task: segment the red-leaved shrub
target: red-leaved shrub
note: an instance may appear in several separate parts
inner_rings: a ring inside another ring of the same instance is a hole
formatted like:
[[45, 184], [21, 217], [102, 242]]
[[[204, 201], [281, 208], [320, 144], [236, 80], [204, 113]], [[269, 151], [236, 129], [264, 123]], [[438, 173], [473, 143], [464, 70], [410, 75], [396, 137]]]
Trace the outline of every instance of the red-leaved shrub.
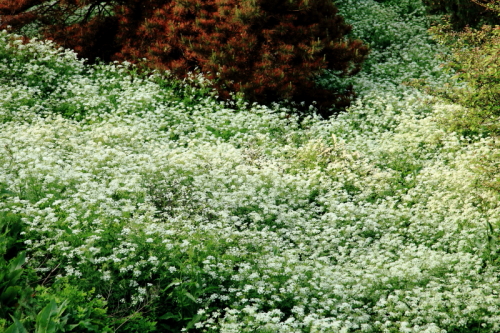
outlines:
[[250, 101], [268, 104], [274, 101], [285, 100], [310, 103], [316, 101], [321, 113], [326, 117], [330, 116], [332, 107], [337, 109], [348, 105], [354, 94], [352, 89], [337, 92], [318, 88], [313, 80], [327, 69], [335, 70], [345, 76], [353, 75], [359, 71], [362, 62], [368, 54], [368, 47], [358, 40], [350, 40], [346, 38], [352, 27], [345, 23], [331, 0], [78, 0], [60, 0], [56, 1], [36, 0], [0, 0], [0, 11], [3, 26], [10, 25], [17, 29], [31, 22], [40, 23], [44, 34], [63, 46], [75, 49], [80, 55], [92, 61], [98, 57], [104, 60], [125, 60], [133, 62], [146, 58], [150, 67], [170, 71], [181, 78], [197, 68], [209, 78], [213, 80], [221, 98], [227, 99], [232, 92], [240, 92]]

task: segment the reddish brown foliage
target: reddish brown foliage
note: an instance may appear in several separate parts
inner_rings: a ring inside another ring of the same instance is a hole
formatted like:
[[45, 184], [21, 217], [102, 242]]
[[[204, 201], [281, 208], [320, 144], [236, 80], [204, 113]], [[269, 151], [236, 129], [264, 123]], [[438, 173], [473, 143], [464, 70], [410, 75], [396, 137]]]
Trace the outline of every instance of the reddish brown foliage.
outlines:
[[[337, 93], [315, 87], [314, 78], [326, 69], [341, 71], [345, 76], [356, 74], [369, 49], [359, 41], [346, 40], [344, 37], [351, 29], [338, 14], [331, 0], [112, 0], [106, 2], [94, 0], [59, 0], [56, 7], [50, 8], [44, 0], [24, 0], [15, 4], [10, 0], [0, 0], [0, 14], [7, 16], [4, 25], [14, 21], [17, 27], [33, 19], [24, 17], [26, 10], [36, 4], [43, 4], [29, 14], [44, 23], [46, 35], [66, 47], [70, 47], [78, 51], [82, 57], [92, 59], [99, 57], [105, 60], [126, 60], [134, 62], [145, 57], [152, 67], [168, 70], [181, 77], [197, 68], [213, 79], [221, 97], [228, 98], [231, 92], [242, 92], [247, 99], [265, 104], [284, 99], [310, 102], [317, 101], [324, 115], [329, 116], [328, 108], [332, 106], [340, 107], [348, 104], [353, 91]], [[76, 23], [71, 22], [69, 13], [75, 13], [75, 8], [84, 7], [81, 20]], [[105, 14], [111, 5], [114, 12], [111, 16]]]

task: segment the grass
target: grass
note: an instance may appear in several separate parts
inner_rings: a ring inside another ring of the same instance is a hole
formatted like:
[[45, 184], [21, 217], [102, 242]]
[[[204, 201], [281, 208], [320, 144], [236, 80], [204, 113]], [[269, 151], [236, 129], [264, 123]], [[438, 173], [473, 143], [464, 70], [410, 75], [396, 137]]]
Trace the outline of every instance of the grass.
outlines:
[[[449, 75], [440, 71], [436, 53], [447, 51], [433, 43], [427, 33], [427, 19], [418, 0], [379, 2], [368, 0], [338, 0], [342, 13], [355, 28], [353, 34], [372, 44], [372, 55], [361, 74], [351, 79], [360, 96], [347, 112], [327, 121], [313, 115], [299, 121], [281, 106], [249, 105], [239, 98], [226, 103], [218, 102], [201, 74], [191, 77], [197, 88], [157, 73], [143, 78], [128, 64], [86, 65], [72, 53], [40, 40], [22, 46], [17, 36], [0, 33], [0, 220], [18, 231], [5, 233], [5, 260], [11, 260], [18, 251], [26, 251], [25, 273], [16, 281], [18, 304], [4, 310], [0, 328], [7, 329], [13, 322], [8, 314], [33, 331], [44, 315], [55, 331], [112, 332], [500, 332], [498, 237], [500, 224], [497, 156], [500, 151], [495, 137], [468, 137], [445, 126], [443, 120], [455, 108], [401, 83], [411, 78], [423, 78], [437, 85], [450, 81]], [[321, 84], [338, 84], [335, 78], [325, 78]]]

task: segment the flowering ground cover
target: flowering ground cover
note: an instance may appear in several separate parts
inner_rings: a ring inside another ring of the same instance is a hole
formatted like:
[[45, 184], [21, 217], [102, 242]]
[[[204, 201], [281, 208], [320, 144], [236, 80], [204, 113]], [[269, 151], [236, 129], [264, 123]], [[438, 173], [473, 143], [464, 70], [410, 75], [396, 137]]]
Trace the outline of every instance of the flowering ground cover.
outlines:
[[[39, 310], [50, 304], [62, 311], [49, 315], [55, 326], [86, 332], [352, 332], [500, 332], [499, 169], [500, 144], [495, 136], [465, 136], [448, 126], [462, 107], [445, 103], [402, 84], [412, 78], [424, 78], [436, 86], [453, 80], [440, 69], [436, 54], [446, 52], [427, 35], [428, 20], [419, 1], [337, 0], [342, 13], [355, 28], [353, 34], [370, 43], [373, 51], [362, 73], [352, 80], [360, 96], [348, 111], [327, 121], [315, 116], [298, 119], [281, 106], [250, 105], [239, 99], [226, 103], [218, 102], [203, 75], [192, 75], [196, 88], [160, 74], [140, 75], [128, 64], [85, 65], [75, 54], [40, 40], [23, 45], [17, 36], [0, 33], [0, 220], [23, 225], [20, 240], [26, 249], [26, 279], [37, 285], [31, 301]], [[332, 72], [319, 80], [322, 85], [342, 85]], [[26, 326], [36, 319], [26, 310], [19, 319]], [[11, 326], [10, 318], [0, 319], [0, 328]]]

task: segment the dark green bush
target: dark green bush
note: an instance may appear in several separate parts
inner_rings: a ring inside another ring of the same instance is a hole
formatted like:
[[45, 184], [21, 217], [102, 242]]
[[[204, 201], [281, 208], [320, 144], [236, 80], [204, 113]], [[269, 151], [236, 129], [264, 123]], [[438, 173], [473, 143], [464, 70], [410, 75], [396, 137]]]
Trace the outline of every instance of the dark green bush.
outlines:
[[427, 9], [428, 13], [434, 15], [447, 15], [449, 18], [453, 29], [458, 31], [462, 29], [467, 26], [478, 28], [484, 24], [500, 24], [500, 19], [497, 13], [471, 0], [422, 0]]
[[[447, 15], [450, 19], [453, 30], [461, 30], [467, 26], [478, 28], [484, 24], [496, 25], [494, 24], [500, 24], [500, 19], [497, 13], [487, 8], [472, 0], [422, 0], [429, 14], [438, 15]], [[482, 3], [486, 3], [486, 1], [481, 1]]]

